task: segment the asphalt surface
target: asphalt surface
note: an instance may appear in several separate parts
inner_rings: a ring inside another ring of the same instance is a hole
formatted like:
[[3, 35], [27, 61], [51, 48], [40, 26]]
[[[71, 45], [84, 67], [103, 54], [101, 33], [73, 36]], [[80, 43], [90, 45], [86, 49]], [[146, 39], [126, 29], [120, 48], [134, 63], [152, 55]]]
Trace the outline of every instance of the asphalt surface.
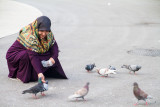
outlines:
[[29, 5], [19, 2], [11, 0], [0, 0], [0, 26], [1, 24], [0, 28], [1, 30], [0, 34], [0, 38], [10, 35], [14, 34], [18, 32], [19, 32], [20, 29], [30, 23], [37, 18], [37, 17], [42, 15], [42, 12], [40, 11], [36, 8], [30, 5]]
[[[36, 84], [36, 82], [32, 82], [28, 84], [24, 84], [17, 80], [12, 80], [7, 77], [8, 73], [7, 63], [5, 57], [7, 51], [19, 34], [17, 33], [0, 39], [0, 66], [1, 64], [0, 77], [1, 83], [0, 88], [1, 90], [0, 103], [2, 107], [35, 107], [39, 106], [58, 107], [89, 107], [133, 107], [135, 102], [137, 101], [133, 94], [133, 82], [137, 82], [139, 85], [145, 92], [154, 97], [154, 99], [148, 101], [149, 105], [147, 107], [159, 107], [160, 103], [160, 77], [159, 79], [160, 71], [159, 65], [160, 61], [160, 57], [145, 56], [128, 54], [126, 51], [140, 49], [160, 49], [160, 13], [160, 0], [97, 0], [56, 0], [52, 1], [48, 0], [15, 0], [32, 6], [33, 6], [40, 10], [45, 15], [49, 17], [52, 21], [52, 29], [60, 49], [60, 53], [59, 58], [65, 72], [69, 79], [68, 80], [52, 79], [47, 78], [49, 81], [49, 89], [44, 97], [38, 94], [39, 99], [33, 99], [31, 94], [22, 95], [22, 91]], [[106, 78], [103, 78], [93, 71], [92, 73], [87, 73], [85, 70], [85, 64], [95, 63], [97, 68], [104, 68], [109, 66], [107, 65], [114, 65], [117, 69], [117, 75], [110, 75]], [[80, 88], [84, 86], [86, 82], [90, 82], [90, 89], [88, 94], [85, 98], [87, 101], [80, 100], [76, 101], [72, 101], [68, 100], [68, 96], [70, 95]], [[137, 75], [129, 74], [127, 70], [120, 67], [124, 64], [137, 64], [142, 66], [141, 70], [137, 72]], [[146, 102], [140, 101], [138, 107], [146, 107], [145, 103]]]

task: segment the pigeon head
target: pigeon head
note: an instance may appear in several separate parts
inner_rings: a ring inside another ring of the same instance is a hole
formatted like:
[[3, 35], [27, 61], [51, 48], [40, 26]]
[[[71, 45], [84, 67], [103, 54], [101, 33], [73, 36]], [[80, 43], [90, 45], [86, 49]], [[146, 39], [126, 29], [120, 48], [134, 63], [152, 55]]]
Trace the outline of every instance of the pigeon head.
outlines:
[[38, 80], [38, 83], [42, 83], [42, 79], [41, 76]]
[[88, 82], [86, 83], [87, 87], [90, 83]]
[[88, 90], [89, 90], [89, 85], [90, 83], [88, 81], [84, 87], [85, 88]]
[[110, 65], [109, 64], [109, 69], [114, 70], [116, 70], [116, 68]]
[[111, 64], [110, 66], [109, 64], [109, 68], [112, 68]]
[[141, 69], [141, 66], [137, 66], [138, 69]]
[[138, 87], [138, 83], [136, 82], [134, 82], [133, 85], [134, 87]]

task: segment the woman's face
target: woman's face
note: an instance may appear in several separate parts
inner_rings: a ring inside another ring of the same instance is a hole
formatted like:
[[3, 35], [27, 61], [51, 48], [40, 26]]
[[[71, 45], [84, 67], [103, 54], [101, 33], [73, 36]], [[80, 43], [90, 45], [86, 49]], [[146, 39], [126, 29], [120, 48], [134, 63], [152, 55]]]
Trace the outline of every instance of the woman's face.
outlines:
[[49, 32], [47, 31], [38, 31], [38, 32], [40, 39], [45, 39]]

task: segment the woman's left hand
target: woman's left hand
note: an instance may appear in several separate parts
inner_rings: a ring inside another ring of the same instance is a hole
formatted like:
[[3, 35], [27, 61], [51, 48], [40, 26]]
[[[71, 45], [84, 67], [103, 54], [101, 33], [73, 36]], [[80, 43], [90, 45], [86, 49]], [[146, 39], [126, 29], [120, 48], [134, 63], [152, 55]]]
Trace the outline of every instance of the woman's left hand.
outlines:
[[55, 65], [55, 60], [51, 57], [48, 61], [42, 60], [41, 62], [44, 68], [45, 67], [49, 67], [53, 65], [54, 63]]
[[55, 61], [52, 57], [48, 60], [51, 60], [52, 63], [55, 64]]
[[39, 73], [38, 76], [38, 78], [42, 78], [42, 82], [45, 83], [45, 75], [44, 77], [43, 73]]

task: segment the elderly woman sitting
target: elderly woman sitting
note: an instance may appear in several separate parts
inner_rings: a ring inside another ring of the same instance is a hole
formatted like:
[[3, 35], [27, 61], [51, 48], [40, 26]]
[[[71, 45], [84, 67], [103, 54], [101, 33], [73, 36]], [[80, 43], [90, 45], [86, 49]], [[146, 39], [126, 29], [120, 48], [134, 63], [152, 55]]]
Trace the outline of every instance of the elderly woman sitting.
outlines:
[[17, 39], [9, 49], [7, 52], [6, 57], [8, 65], [9, 70], [9, 74], [8, 77], [13, 78], [17, 78], [21, 80], [22, 82], [27, 83], [31, 81], [37, 81], [39, 77], [41, 77], [43, 82], [45, 82], [45, 76], [48, 77], [67, 79], [67, 78], [64, 72], [58, 59], [58, 53], [59, 53], [57, 44], [53, 34], [50, 29], [51, 25], [51, 22], [49, 18], [45, 16], [40, 16], [42, 17], [37, 18], [34, 22], [26, 26], [20, 30], [19, 35]]

